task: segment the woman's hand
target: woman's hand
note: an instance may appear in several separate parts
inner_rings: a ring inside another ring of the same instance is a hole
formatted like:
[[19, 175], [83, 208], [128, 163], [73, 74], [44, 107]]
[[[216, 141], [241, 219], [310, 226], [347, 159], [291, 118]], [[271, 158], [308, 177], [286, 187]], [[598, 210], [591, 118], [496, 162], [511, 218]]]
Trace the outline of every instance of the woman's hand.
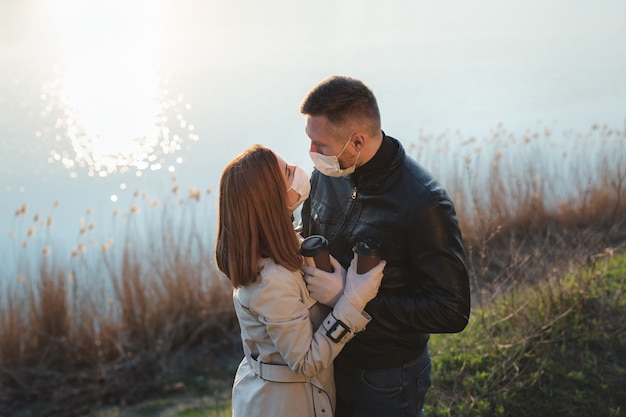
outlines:
[[336, 259], [331, 254], [330, 259], [331, 264], [334, 268], [334, 272], [330, 273], [314, 267], [306, 265], [303, 266], [302, 269], [308, 290], [312, 298], [325, 305], [333, 307], [341, 296], [343, 292], [346, 279], [346, 271]]
[[373, 299], [377, 295], [383, 276], [383, 271], [387, 261], [383, 260], [369, 271], [363, 274], [357, 274], [355, 268], [355, 260], [353, 259], [348, 269], [343, 294], [354, 307], [360, 311], [364, 309], [367, 303]]

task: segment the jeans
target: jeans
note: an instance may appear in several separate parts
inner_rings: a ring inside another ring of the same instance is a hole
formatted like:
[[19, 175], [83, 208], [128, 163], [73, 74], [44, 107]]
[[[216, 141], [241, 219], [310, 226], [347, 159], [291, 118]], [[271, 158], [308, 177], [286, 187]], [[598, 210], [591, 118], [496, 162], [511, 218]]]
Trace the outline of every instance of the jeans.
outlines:
[[334, 417], [423, 417], [424, 398], [431, 384], [431, 359], [427, 348], [419, 358], [395, 368], [375, 369], [368, 369], [364, 370], [334, 367], [337, 395], [337, 409]]

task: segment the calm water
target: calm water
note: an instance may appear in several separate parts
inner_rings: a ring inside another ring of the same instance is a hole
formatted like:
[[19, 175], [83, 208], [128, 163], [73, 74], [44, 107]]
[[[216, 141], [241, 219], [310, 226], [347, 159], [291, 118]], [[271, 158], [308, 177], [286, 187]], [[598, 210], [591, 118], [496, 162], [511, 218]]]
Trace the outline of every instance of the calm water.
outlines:
[[[211, 216], [215, 196], [205, 191], [216, 188], [222, 167], [236, 154], [254, 142], [271, 146], [289, 160], [311, 169], [303, 119], [297, 108], [306, 90], [331, 73], [353, 75], [366, 81], [378, 96], [385, 131], [410, 145], [425, 135], [455, 140], [489, 137], [499, 125], [521, 138], [527, 129], [552, 129], [553, 140], [571, 141], [572, 134], [561, 136], [561, 132], [587, 132], [594, 123], [624, 130], [626, 114], [626, 4], [622, 1], [530, 1], [510, 3], [487, 0], [474, 2], [446, 1], [319, 1], [313, 6], [291, 1], [204, 2], [199, 0], [111, 1], [85, 7], [78, 0], [3, 1], [0, 7], [0, 278], [14, 276], [17, 263], [24, 264], [24, 252], [40, 253], [42, 247], [52, 244], [57, 255], [66, 259], [82, 238], [81, 229], [93, 224], [101, 240], [115, 233], [111, 223], [138, 204], [189, 199], [189, 188], [200, 192], [204, 212]], [[427, 152], [418, 156], [427, 166], [433, 160]], [[27, 203], [25, 215], [15, 215]], [[51, 215], [54, 227], [44, 226]]]

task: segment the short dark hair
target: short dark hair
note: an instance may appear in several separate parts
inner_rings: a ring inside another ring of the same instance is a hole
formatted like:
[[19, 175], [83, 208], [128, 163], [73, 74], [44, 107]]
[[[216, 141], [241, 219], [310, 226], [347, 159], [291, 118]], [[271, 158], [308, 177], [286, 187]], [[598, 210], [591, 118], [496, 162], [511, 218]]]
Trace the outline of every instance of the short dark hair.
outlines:
[[331, 123], [340, 125], [353, 121], [366, 122], [372, 133], [380, 130], [380, 114], [377, 101], [371, 89], [361, 81], [351, 77], [334, 75], [323, 80], [310, 90], [301, 103], [300, 112], [305, 115], [316, 116], [326, 116]]

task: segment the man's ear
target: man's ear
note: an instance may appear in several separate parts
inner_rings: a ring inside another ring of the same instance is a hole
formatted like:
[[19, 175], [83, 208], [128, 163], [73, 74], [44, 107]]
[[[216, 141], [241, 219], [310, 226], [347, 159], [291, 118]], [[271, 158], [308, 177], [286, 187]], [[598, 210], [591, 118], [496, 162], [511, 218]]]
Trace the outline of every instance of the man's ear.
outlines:
[[366, 143], [366, 136], [358, 132], [353, 135], [352, 140], [353, 143], [356, 151], [361, 151], [364, 147]]

